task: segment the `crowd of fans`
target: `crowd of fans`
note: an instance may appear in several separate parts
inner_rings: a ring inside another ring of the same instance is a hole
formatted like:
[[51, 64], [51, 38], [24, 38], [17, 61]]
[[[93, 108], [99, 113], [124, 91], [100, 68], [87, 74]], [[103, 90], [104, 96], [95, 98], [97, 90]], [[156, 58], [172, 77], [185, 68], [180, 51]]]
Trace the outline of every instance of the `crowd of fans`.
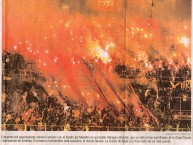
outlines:
[[[155, 79], [157, 89], [147, 86], [149, 84], [143, 85], [133, 80], [132, 85], [141, 102], [158, 120], [160, 124], [156, 124], [152, 117], [147, 121], [146, 116], [136, 117], [134, 113], [133, 106], [129, 106], [126, 108], [130, 111], [130, 115], [125, 112], [125, 109], [119, 110], [112, 104], [100, 110], [97, 106], [90, 106], [85, 108], [83, 105], [69, 100], [65, 100], [66, 104], [61, 104], [58, 100], [56, 96], [49, 96], [44, 88], [33, 81], [26, 81], [18, 84], [17, 79], [14, 80], [16, 85], [12, 82], [8, 81], [3, 82], [8, 84], [3, 87], [2, 98], [2, 130], [36, 130], [59, 131], [66, 131], [70, 130], [74, 131], [103, 130], [135, 130], [133, 131], [142, 130], [151, 130], [162, 131], [166, 130], [179, 131], [183, 130], [188, 131], [190, 130], [191, 122], [190, 112], [191, 108], [191, 91], [188, 80], [191, 80], [191, 69], [189, 65], [182, 66], [177, 69], [175, 69], [168, 64], [163, 64], [163, 66], [147, 72], [146, 77], [150, 80]], [[5, 55], [5, 60], [4, 62], [5, 66], [6, 74], [12, 73], [12, 65], [10, 63], [10, 67], [6, 66], [10, 61]], [[123, 72], [129, 72], [129, 69], [125, 66], [120, 67], [116, 67], [116, 71], [119, 74]], [[23, 57], [17, 57], [24, 62]], [[136, 69], [135, 73], [139, 73], [141, 71]], [[121, 77], [127, 77], [128, 73]], [[17, 66], [18, 69], [24, 66]], [[132, 79], [137, 79], [133, 77]]]
[[115, 70], [119, 75], [120, 77], [127, 78], [135, 80], [132, 85], [136, 93], [139, 95], [140, 99], [145, 106], [154, 113], [163, 124], [163, 126], [170, 126], [174, 128], [177, 127], [185, 128], [189, 129], [191, 125], [190, 121], [191, 111], [191, 68], [190, 64], [185, 64], [181, 65], [172, 63], [168, 63], [167, 59], [157, 59], [151, 63], [152, 68], [150, 69], [144, 66], [142, 70], [146, 72], [145, 76], [146, 80], [147, 80], [145, 84], [140, 84], [138, 80], [141, 76], [141, 70], [138, 68], [128, 68], [123, 65], [116, 65]]

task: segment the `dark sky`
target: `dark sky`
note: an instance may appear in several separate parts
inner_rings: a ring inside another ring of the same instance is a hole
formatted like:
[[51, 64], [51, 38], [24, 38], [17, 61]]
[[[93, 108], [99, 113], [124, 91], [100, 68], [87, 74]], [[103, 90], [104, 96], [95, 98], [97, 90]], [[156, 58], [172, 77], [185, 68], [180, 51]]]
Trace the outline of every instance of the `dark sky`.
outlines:
[[[191, 17], [191, 6], [192, 0], [153, 0], [153, 17], [157, 19], [170, 19], [172, 18], [182, 20], [190, 19]], [[127, 1], [128, 5], [127, 9], [127, 13], [132, 16], [133, 15], [138, 15], [144, 17], [149, 17], [151, 10], [152, 0], [125, 0]], [[83, 13], [87, 13], [92, 12], [87, 5], [87, 1], [90, 1], [88, 0], [58, 0], [59, 5], [61, 8], [66, 5], [70, 7], [69, 8], [70, 12], [74, 12], [78, 11]]]
[[[153, 18], [159, 19], [171, 19], [171, 18], [184, 20], [185, 19], [190, 19], [191, 17], [191, 0], [153, 0]], [[151, 11], [152, 0], [138, 0], [136, 1], [132, 0], [128, 0], [129, 6], [128, 11], [133, 15], [139, 15], [143, 17], [147, 17], [150, 15]]]
[[176, 0], [177, 2], [177, 4], [176, 9], [177, 7], [176, 11], [176, 15], [180, 16], [178, 17], [190, 18], [191, 16], [191, 11], [192, 1], [190, 0]]

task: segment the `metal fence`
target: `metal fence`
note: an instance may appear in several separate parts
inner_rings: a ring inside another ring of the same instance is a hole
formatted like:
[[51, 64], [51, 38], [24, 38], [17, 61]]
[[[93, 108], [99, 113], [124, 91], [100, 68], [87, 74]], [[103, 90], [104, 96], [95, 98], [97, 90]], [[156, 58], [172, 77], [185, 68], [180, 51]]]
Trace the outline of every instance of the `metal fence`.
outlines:
[[132, 127], [124, 126], [126, 127], [110, 126], [79, 126], [61, 125], [48, 125], [44, 124], [40, 125], [32, 125], [28, 126], [27, 124], [1, 124], [1, 130], [4, 131], [182, 131], [189, 132], [192, 130], [189, 128], [172, 128], [171, 126], [167, 127], [159, 128], [161, 127]]

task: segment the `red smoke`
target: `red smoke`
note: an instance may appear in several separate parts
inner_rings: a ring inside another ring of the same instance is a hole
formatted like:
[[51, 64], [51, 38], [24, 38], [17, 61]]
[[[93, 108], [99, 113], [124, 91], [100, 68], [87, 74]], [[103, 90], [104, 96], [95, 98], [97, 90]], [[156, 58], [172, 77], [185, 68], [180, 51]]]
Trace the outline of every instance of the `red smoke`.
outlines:
[[[94, 103], [96, 95], [91, 97], [85, 95], [82, 91], [81, 81], [85, 81], [84, 77], [81, 78], [81, 73], [88, 77], [93, 87], [89, 86], [90, 93], [97, 92], [101, 97], [100, 101], [104, 103], [104, 99], [100, 91], [86, 67], [82, 61], [83, 57], [88, 62], [100, 57], [99, 61], [108, 54], [111, 59], [108, 63], [98, 63], [99, 67], [97, 68], [105, 68], [109, 78], [114, 78], [114, 74], [112, 74], [112, 70], [108, 72], [109, 68], [113, 68], [116, 63], [121, 63], [134, 66], [135, 64], [137, 65], [136, 59], [142, 59], [147, 62], [148, 56], [152, 55], [155, 57], [165, 56], [170, 61], [174, 59], [179, 59], [179, 63], [186, 62], [190, 55], [190, 43], [187, 48], [181, 43], [179, 43], [182, 36], [186, 36], [190, 41], [190, 22], [182, 22], [180, 23], [174, 20], [169, 21], [165, 20], [146, 19], [139, 16], [130, 18], [130, 16], [126, 17], [118, 15], [106, 15], [100, 14], [96, 15], [92, 14], [81, 14], [78, 12], [71, 13], [66, 9], [61, 9], [55, 1], [47, 0], [29, 0], [25, 1], [21, 0], [3, 0], [3, 50], [14, 52], [17, 51], [23, 55], [28, 60], [32, 60], [36, 62], [38, 67], [43, 74], [48, 77], [53, 76], [56, 81], [60, 84], [61, 90], [64, 94], [82, 102], [84, 104], [94, 104], [85, 100], [85, 97], [90, 98]], [[175, 55], [169, 50], [172, 44], [176, 45]], [[102, 54], [96, 54], [96, 48], [103, 50], [106, 52], [102, 57]], [[66, 86], [70, 87], [69, 90], [65, 90]], [[157, 53], [153, 54], [153, 49], [157, 51]], [[116, 46], [110, 46], [111, 42]], [[133, 52], [132, 56], [128, 51]], [[108, 50], [106, 50], [108, 44], [109, 45]], [[118, 100], [113, 100], [111, 101], [115, 102]]]

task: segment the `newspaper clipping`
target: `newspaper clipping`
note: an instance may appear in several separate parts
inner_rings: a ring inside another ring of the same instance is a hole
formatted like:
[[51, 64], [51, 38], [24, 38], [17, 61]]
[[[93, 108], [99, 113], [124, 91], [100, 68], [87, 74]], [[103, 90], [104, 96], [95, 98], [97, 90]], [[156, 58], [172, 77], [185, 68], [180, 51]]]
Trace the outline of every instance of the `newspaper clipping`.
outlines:
[[1, 57], [1, 101], [0, 105], [1, 115], [1, 134], [0, 145], [27, 145], [31, 144], [44, 145], [71, 145], [89, 145], [93, 144], [116, 145], [130, 144], [135, 145], [178, 145], [192, 145], [192, 114], [191, 83], [192, 61], [191, 57], [192, 39], [192, 0], [2, 0], [1, 7], [2, 17], [1, 40], [2, 44]]

